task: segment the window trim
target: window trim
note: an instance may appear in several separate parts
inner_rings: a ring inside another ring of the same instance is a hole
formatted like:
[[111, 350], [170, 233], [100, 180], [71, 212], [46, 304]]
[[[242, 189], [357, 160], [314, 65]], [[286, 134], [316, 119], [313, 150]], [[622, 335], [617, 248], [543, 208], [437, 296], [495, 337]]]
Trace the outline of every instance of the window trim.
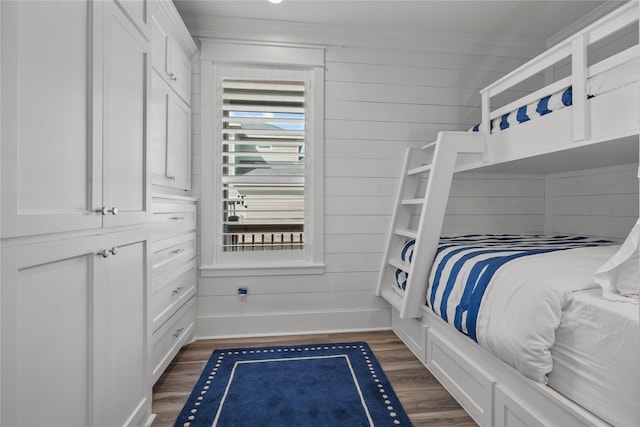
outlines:
[[[200, 122], [201, 146], [201, 218], [211, 218], [208, 222], [201, 220], [201, 273], [203, 277], [303, 274], [321, 274], [324, 270], [324, 219], [323, 214], [324, 184], [324, 49], [314, 46], [274, 45], [260, 43], [232, 42], [202, 39], [201, 44], [201, 94], [210, 94], [210, 96], [201, 96], [201, 118]], [[208, 142], [213, 140], [217, 124], [214, 119], [217, 75], [216, 70], [218, 66], [274, 67], [307, 71], [310, 76], [310, 100], [308, 111], [313, 118], [307, 131], [308, 139], [312, 142], [307, 146], [312, 161], [305, 168], [305, 192], [309, 192], [309, 197], [305, 197], [305, 204], [309, 205], [305, 211], [305, 258], [300, 260], [274, 255], [265, 256], [264, 260], [248, 263], [244, 258], [233, 262], [221, 263], [219, 253], [221, 249], [216, 246], [219, 232], [216, 228], [219, 221], [216, 205], [220, 188], [216, 166], [216, 147]]]

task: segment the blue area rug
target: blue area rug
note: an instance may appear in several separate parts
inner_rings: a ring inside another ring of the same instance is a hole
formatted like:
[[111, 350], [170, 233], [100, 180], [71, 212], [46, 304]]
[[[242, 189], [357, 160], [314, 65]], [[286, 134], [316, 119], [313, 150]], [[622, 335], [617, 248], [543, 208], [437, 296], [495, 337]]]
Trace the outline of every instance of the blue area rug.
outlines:
[[368, 345], [363, 342], [269, 347], [221, 350], [214, 351], [194, 389], [175, 423], [175, 427], [226, 426], [305, 426], [408, 426], [412, 425]]

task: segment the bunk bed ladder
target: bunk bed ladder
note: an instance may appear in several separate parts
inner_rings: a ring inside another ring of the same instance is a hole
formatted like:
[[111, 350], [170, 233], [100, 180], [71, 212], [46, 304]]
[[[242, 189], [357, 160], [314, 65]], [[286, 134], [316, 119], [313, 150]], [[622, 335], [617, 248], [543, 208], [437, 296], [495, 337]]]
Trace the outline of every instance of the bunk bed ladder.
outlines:
[[[395, 308], [399, 311], [401, 318], [411, 318], [420, 317], [426, 296], [428, 276], [435, 256], [442, 227], [452, 179], [459, 153], [484, 153], [484, 138], [482, 134], [467, 132], [440, 132], [436, 141], [421, 148], [410, 148], [406, 151], [399, 189], [397, 195], [385, 252], [377, 286], [376, 295], [384, 297]], [[400, 256], [404, 244], [414, 238], [412, 262], [403, 261]], [[404, 290], [396, 285], [396, 271], [405, 272], [408, 276]]]

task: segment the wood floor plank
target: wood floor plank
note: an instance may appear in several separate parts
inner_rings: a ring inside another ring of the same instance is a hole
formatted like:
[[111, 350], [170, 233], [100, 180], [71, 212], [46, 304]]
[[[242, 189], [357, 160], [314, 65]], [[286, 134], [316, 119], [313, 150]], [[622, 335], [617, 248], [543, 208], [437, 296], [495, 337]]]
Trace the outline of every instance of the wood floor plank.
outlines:
[[449, 426], [472, 427], [477, 425], [470, 417], [392, 331], [378, 331], [374, 332], [342, 333], [271, 337], [200, 340], [186, 346], [179, 352], [173, 361], [154, 386], [153, 401], [153, 412], [157, 415], [151, 427], [173, 427], [175, 420], [192, 390], [213, 351], [217, 350], [240, 347], [256, 347], [278, 345], [295, 345], [363, 341], [367, 342], [385, 373], [408, 415], [416, 427], [429, 426]]

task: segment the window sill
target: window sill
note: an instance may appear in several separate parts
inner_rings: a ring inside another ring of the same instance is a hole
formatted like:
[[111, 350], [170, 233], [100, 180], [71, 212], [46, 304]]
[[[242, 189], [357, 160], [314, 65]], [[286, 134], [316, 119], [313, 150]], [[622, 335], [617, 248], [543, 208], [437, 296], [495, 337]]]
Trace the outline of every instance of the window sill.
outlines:
[[208, 265], [200, 267], [200, 271], [201, 277], [227, 277], [250, 276], [265, 276], [288, 275], [305, 275], [324, 274], [325, 264], [299, 263], [293, 263], [291, 264], [280, 264], [266, 265], [262, 264], [246, 265]]

